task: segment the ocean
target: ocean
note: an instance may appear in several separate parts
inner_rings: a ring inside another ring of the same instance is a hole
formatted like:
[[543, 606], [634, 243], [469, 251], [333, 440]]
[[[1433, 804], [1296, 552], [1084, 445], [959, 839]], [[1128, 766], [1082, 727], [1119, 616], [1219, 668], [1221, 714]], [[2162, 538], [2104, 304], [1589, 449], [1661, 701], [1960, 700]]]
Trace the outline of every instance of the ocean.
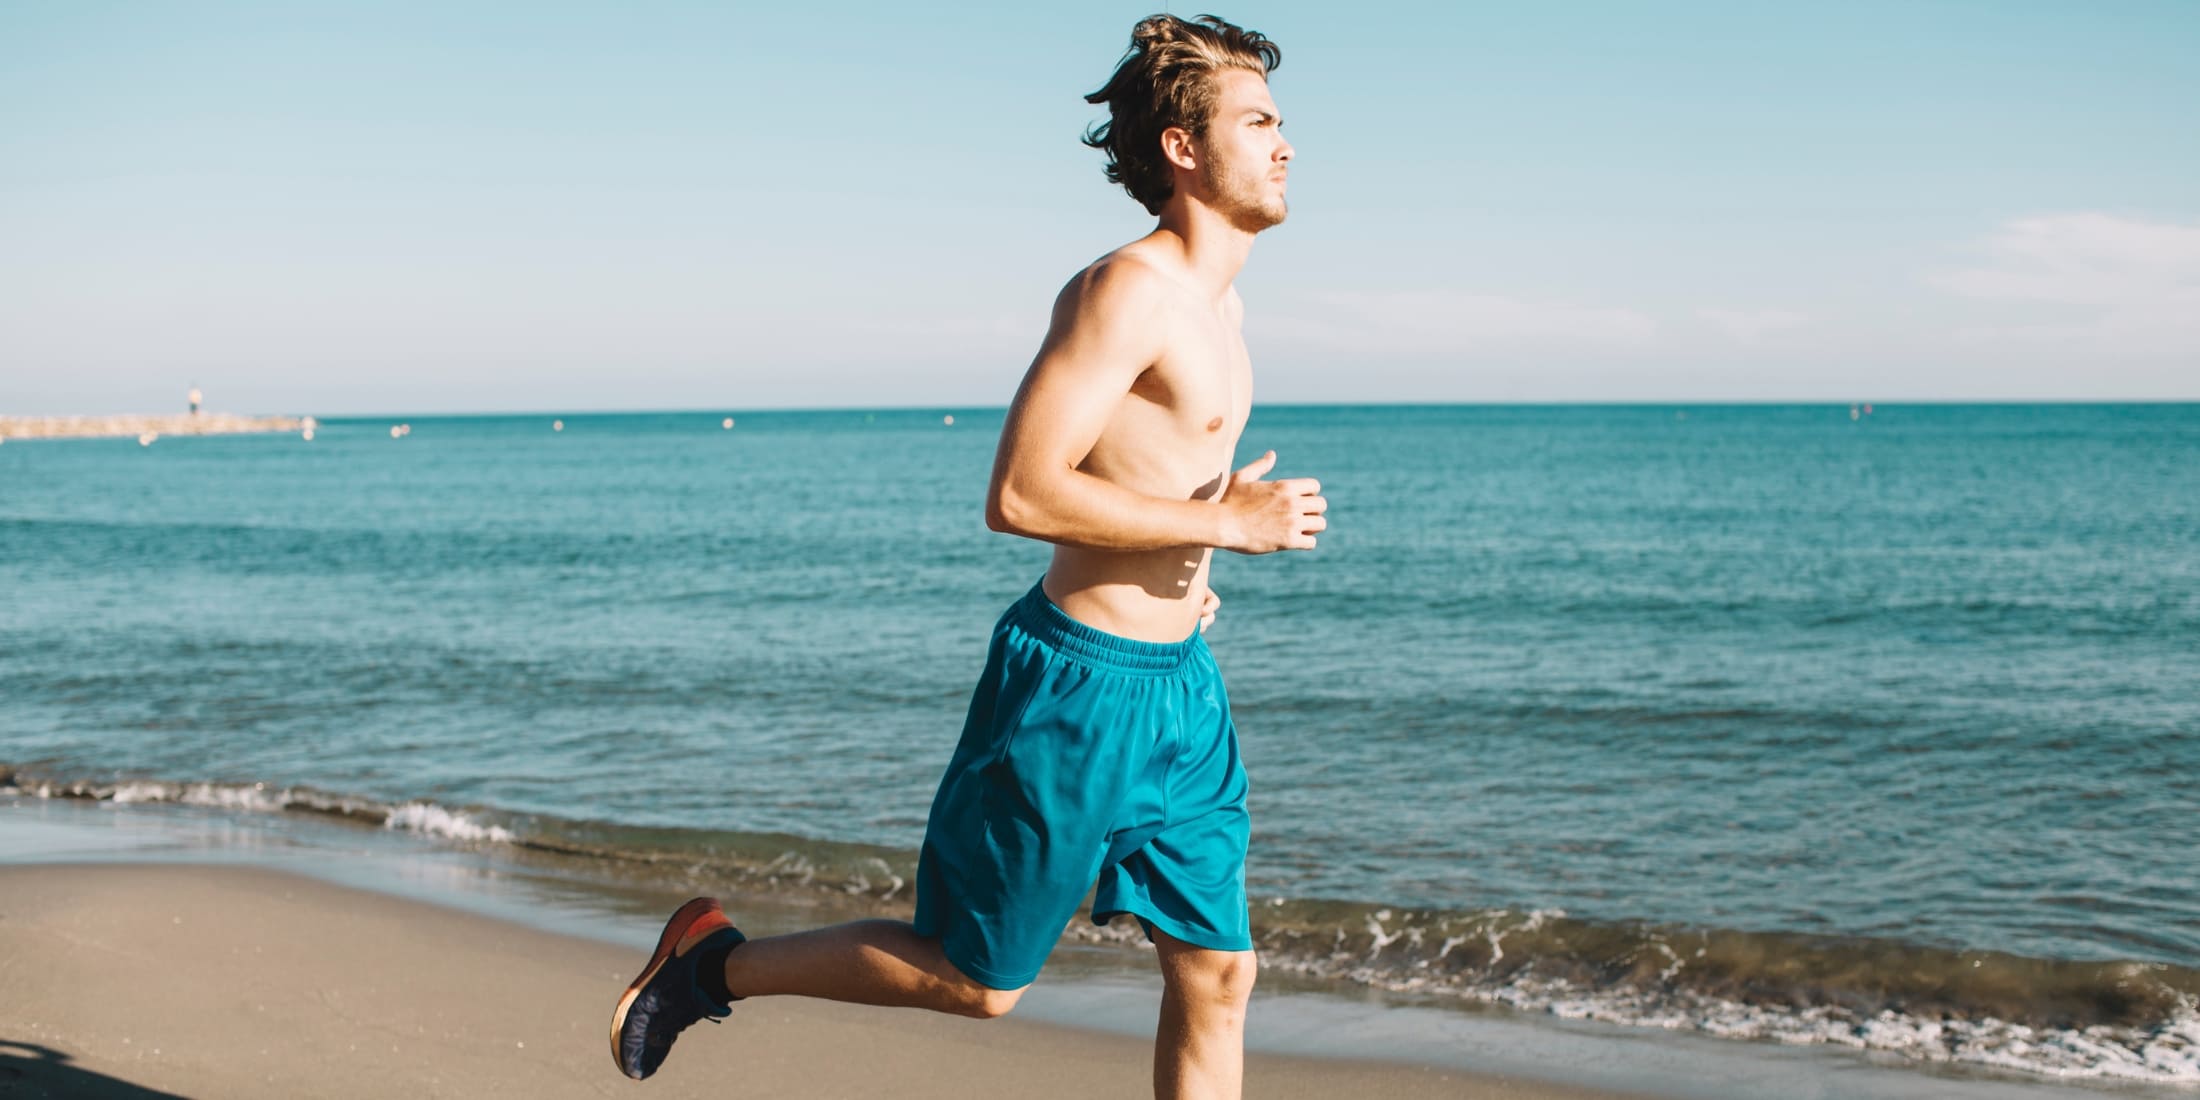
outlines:
[[[1748, 1039], [1842, 1045], [1921, 1065], [1971, 1064], [2077, 1081], [2200, 1085], [2200, 405], [1262, 407], [1249, 422], [1239, 461], [1275, 448], [1279, 475], [1320, 477], [1332, 512], [1317, 552], [1217, 559], [1221, 615], [1208, 636], [1229, 685], [1251, 779], [1253, 920], [1266, 970], [1346, 989]], [[299, 435], [9, 442], [0, 453], [0, 799], [191, 803], [211, 813], [333, 818], [462, 845], [790, 896], [821, 891], [905, 914], [916, 847], [997, 615], [1044, 571], [1046, 547], [986, 531], [981, 506], [1000, 409], [337, 418]], [[1135, 932], [1079, 925], [1070, 938], [1103, 946]]]

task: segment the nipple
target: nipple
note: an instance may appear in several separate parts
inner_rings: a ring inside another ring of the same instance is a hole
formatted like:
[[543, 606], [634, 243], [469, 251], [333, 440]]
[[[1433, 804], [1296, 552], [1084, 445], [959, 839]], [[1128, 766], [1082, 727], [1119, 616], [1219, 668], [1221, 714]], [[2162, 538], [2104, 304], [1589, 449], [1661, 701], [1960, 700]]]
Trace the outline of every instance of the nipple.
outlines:
[[1220, 430], [1224, 422], [1223, 418], [1218, 416], [1212, 419], [1206, 426], [1206, 430], [1211, 432]]

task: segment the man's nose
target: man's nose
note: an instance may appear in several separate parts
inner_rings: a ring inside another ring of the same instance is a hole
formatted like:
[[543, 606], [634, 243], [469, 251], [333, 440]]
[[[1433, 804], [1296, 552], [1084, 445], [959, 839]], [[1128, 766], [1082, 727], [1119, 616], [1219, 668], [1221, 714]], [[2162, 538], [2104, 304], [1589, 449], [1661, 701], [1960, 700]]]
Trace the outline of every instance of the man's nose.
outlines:
[[1280, 147], [1275, 156], [1276, 160], [1280, 163], [1289, 161], [1295, 156], [1295, 149], [1288, 141], [1284, 141], [1279, 138]]

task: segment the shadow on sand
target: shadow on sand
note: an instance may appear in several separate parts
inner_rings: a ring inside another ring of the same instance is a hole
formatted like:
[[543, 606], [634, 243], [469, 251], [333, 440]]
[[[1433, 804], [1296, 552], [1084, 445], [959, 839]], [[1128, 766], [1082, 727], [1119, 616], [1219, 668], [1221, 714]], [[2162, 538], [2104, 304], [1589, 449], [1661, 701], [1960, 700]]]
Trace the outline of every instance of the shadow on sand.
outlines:
[[35, 1044], [0, 1038], [0, 1099], [39, 1098], [99, 1100], [186, 1100], [176, 1094], [145, 1087], [74, 1066], [69, 1055]]

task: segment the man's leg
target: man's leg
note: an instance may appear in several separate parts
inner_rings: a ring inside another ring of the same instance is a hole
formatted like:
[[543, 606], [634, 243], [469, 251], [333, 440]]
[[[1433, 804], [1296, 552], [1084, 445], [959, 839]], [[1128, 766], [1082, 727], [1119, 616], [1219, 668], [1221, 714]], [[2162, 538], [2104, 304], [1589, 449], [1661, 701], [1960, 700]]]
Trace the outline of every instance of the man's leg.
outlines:
[[1154, 1089], [1157, 1100], [1235, 1100], [1241, 1095], [1244, 1022], [1257, 965], [1253, 951], [1218, 951], [1197, 947], [1152, 929], [1165, 984], [1154, 1056]]
[[882, 1006], [916, 1007], [984, 1019], [1005, 1015], [1016, 1003], [1023, 990], [994, 990], [967, 977], [946, 959], [940, 940], [918, 936], [910, 923], [876, 918], [803, 932], [751, 940], [726, 955], [725, 978], [728, 990], [737, 996], [795, 995]]
[[668, 920], [647, 965], [614, 1007], [609, 1035], [612, 1055], [621, 1072], [639, 1081], [656, 1073], [679, 1034], [702, 1019], [723, 1019], [731, 1014], [730, 998], [778, 994], [804, 995], [878, 1005], [919, 1007], [983, 1018], [997, 1017], [1011, 1010], [1021, 990], [999, 991], [970, 980], [945, 955], [939, 941], [918, 936], [911, 925], [887, 920], [860, 921], [797, 934], [747, 942], [713, 898], [694, 898], [679, 908]]

